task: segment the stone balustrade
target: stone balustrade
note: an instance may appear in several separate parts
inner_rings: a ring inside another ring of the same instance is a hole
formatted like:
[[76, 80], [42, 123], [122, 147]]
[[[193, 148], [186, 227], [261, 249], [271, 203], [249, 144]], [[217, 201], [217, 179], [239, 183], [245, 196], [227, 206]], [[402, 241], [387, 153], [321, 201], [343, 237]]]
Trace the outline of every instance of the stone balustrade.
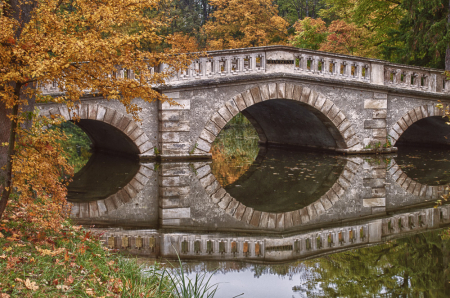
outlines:
[[125, 250], [132, 254], [158, 256], [174, 258], [178, 255], [183, 259], [191, 258], [220, 259], [230, 259], [278, 261], [307, 258], [328, 253], [335, 250], [348, 249], [371, 244], [379, 243], [386, 240], [403, 237], [411, 233], [417, 233], [440, 228], [450, 224], [450, 204], [436, 208], [427, 208], [410, 212], [401, 213], [379, 219], [372, 220], [359, 224], [332, 228], [318, 229], [289, 236], [278, 237], [274, 236], [255, 236], [249, 235], [243, 236], [237, 235], [231, 236], [227, 233], [208, 234], [204, 233], [161, 233], [156, 230], [111, 230], [103, 231], [99, 229], [92, 229], [96, 233], [103, 234], [100, 238], [106, 246], [112, 249]]
[[[368, 84], [381, 85], [402, 89], [441, 93], [450, 93], [450, 84], [447, 84], [442, 70], [395, 64], [380, 60], [308, 50], [285, 46], [267, 46], [261, 47], [214, 51], [208, 52], [206, 57], [197, 58], [185, 69], [179, 71], [165, 83], [169, 86], [176, 86], [196, 81], [234, 77], [248, 75], [278, 73], [297, 74], [306, 76], [328, 78], [333, 80], [363, 82]], [[39, 86], [44, 94], [51, 94], [63, 92], [57, 83]], [[135, 78], [133, 70], [119, 69], [111, 75], [123, 78]], [[163, 64], [155, 68], [157, 72], [168, 71], [168, 65]], [[151, 71], [156, 71], [152, 67]]]

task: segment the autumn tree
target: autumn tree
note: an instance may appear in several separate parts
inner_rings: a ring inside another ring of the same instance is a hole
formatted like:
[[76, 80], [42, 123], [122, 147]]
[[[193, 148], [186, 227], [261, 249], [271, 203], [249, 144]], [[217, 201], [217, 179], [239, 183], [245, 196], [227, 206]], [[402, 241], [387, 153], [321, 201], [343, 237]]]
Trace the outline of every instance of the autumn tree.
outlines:
[[324, 51], [352, 55], [367, 57], [377, 57], [378, 53], [378, 49], [372, 45], [370, 41], [373, 37], [373, 33], [365, 28], [356, 26], [357, 25], [340, 20], [337, 20], [332, 22], [328, 28], [328, 34], [326, 40], [320, 46], [319, 50]]
[[277, 6], [273, 5], [272, 1], [266, 0], [209, 0], [215, 10], [210, 19], [203, 27], [207, 36], [208, 48], [212, 50], [234, 48], [252, 47], [280, 43], [284, 43], [286, 36], [288, 23], [282, 17], [278, 16]]
[[321, 18], [315, 19], [307, 17], [305, 19], [298, 21], [294, 24], [295, 34], [291, 41], [292, 45], [297, 47], [302, 48], [317, 50], [320, 48], [322, 43], [326, 40], [328, 33], [327, 29], [326, 24]]
[[291, 39], [291, 44], [297, 47], [343, 54], [370, 57], [377, 57], [378, 49], [372, 46], [371, 41], [372, 33], [363, 27], [359, 27], [352, 23], [348, 23], [342, 20], [335, 20], [327, 27], [325, 22], [320, 18], [316, 19], [306, 18], [294, 24], [296, 30], [295, 34]]
[[[0, 82], [0, 101], [3, 112], [2, 122], [9, 124], [9, 136], [7, 140], [1, 140], [7, 147], [7, 156], [0, 208], [0, 218], [5, 208], [8, 200], [13, 189], [20, 189], [19, 185], [13, 185], [13, 171], [17, 170], [17, 141], [23, 139], [21, 127], [26, 115], [22, 113], [33, 100], [66, 104], [70, 108], [74, 108], [82, 96], [89, 93], [121, 102], [136, 120], [140, 109], [132, 100], [137, 97], [147, 101], [167, 99], [151, 87], [163, 83], [168, 76], [189, 64], [190, 56], [177, 52], [184, 47], [175, 46], [163, 52], [150, 50], [169, 40], [176, 43], [172, 36], [165, 37], [158, 34], [158, 28], [167, 25], [156, 18], [148, 17], [148, 12], [158, 9], [159, 0], [111, 0], [107, 1], [95, 0], [14, 0], [0, 2]], [[44, 96], [36, 86], [54, 83], [60, 86], [61, 93], [56, 97]], [[164, 63], [169, 66], [165, 72], [158, 72], [158, 65]], [[33, 191], [47, 197], [53, 196], [47, 188], [41, 192]], [[34, 174], [32, 179], [42, 179], [47, 173]], [[26, 171], [30, 165], [25, 164], [19, 171]], [[125, 69], [124, 76], [117, 75], [121, 69]], [[31, 189], [33, 184], [29, 181]]]

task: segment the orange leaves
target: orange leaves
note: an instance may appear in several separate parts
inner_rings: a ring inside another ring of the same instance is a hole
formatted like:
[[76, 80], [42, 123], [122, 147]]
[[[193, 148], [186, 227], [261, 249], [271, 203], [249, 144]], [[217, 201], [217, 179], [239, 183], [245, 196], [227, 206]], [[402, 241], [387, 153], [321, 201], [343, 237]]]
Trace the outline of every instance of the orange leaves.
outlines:
[[[136, 118], [139, 110], [132, 102], [132, 98], [141, 98], [147, 101], [152, 101], [162, 97], [152, 86], [163, 83], [165, 79], [172, 75], [172, 71], [190, 63], [190, 55], [173, 56], [178, 52], [195, 50], [197, 46], [190, 38], [181, 36], [161, 36], [158, 30], [165, 24], [160, 20], [149, 16], [148, 12], [157, 9], [159, 0], [138, 1], [132, 0], [115, 0], [95, 2], [85, 0], [75, 1], [76, 8], [69, 13], [63, 8], [54, 10], [60, 0], [50, 0], [46, 1], [38, 1], [29, 22], [19, 24], [16, 20], [0, 14], [0, 71], [0, 101], [14, 102], [14, 90], [8, 87], [11, 82], [24, 82], [24, 78], [38, 82], [43, 86], [50, 85], [56, 81], [61, 86], [63, 81], [66, 93], [62, 96], [46, 100], [65, 103], [77, 102], [85, 93], [97, 92], [101, 95], [121, 101]], [[147, 50], [149, 44], [156, 48], [168, 42], [176, 46], [168, 53]], [[124, 76], [122, 69], [132, 70], [142, 78], [138, 86], [134, 76]], [[167, 64], [169, 71], [162, 73], [155, 72], [153, 68], [162, 63]], [[12, 37], [17, 29], [21, 29], [22, 33], [16, 41]], [[39, 90], [32, 89], [29, 98], [34, 95], [40, 97]], [[4, 47], [5, 43], [9, 45], [13, 42], [16, 46]]]
[[35, 247], [35, 249], [39, 252], [41, 256], [55, 256], [60, 254], [65, 251], [65, 248], [60, 248], [52, 251], [48, 249], [40, 249], [39, 247]]
[[278, 43], [279, 44], [284, 42], [286, 31], [288, 24], [283, 18], [279, 17], [277, 7], [273, 5], [272, 1], [266, 0], [211, 0], [210, 4], [218, 9], [213, 13], [211, 20], [204, 25], [204, 29], [208, 37], [209, 49], [222, 49], [261, 46]]
[[183, 53], [195, 52], [199, 51], [199, 47], [195, 38], [190, 36], [185, 35], [180, 33], [174, 33], [173, 35], [169, 35], [167, 39], [168, 39], [168, 45], [169, 43], [172, 47], [172, 51], [173, 50]]
[[[62, 154], [63, 150], [61, 143], [67, 137], [58, 130], [48, 129], [44, 130], [43, 127], [57, 124], [64, 120], [59, 118], [51, 119], [34, 115], [34, 121], [32, 127], [26, 131], [23, 126], [18, 126], [18, 132], [16, 153], [13, 159], [13, 172], [14, 174], [12, 182], [14, 187], [21, 195], [20, 203], [24, 208], [25, 213], [30, 215], [30, 219], [39, 229], [44, 230], [48, 228], [58, 229], [68, 211], [67, 204], [65, 199], [67, 191], [65, 187], [65, 179], [72, 175], [73, 169], [67, 162]], [[45, 234], [42, 234], [40, 238], [45, 238]]]
[[6, 40], [7, 43], [14, 45], [16, 42], [14, 38], [12, 37], [8, 37]]
[[366, 45], [372, 38], [374, 33], [363, 27], [359, 27], [352, 23], [348, 23], [343, 20], [335, 20], [327, 28], [325, 23], [321, 18], [316, 19], [306, 18], [293, 25], [296, 29], [296, 35], [291, 39], [291, 44], [298, 47], [337, 53], [360, 56], [371, 57], [376, 57], [378, 49], [374, 47]]
[[27, 289], [34, 291], [35, 291], [39, 289], [39, 287], [35, 282], [29, 281], [31, 280], [27, 278], [25, 281], [19, 278], [16, 278], [15, 281], [18, 282], [23, 283]]

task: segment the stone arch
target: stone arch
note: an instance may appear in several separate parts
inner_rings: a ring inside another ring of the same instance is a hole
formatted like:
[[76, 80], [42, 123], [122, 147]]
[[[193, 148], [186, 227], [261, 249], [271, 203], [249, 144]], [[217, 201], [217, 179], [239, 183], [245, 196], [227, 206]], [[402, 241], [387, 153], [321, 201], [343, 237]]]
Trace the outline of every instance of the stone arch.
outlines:
[[146, 134], [132, 118], [114, 109], [95, 104], [81, 104], [69, 111], [66, 105], [60, 107], [52, 108], [46, 113], [50, 115], [61, 116], [68, 121], [74, 120], [76, 118], [82, 121], [84, 120], [89, 121], [98, 121], [102, 125], [114, 128], [134, 147], [134, 153], [140, 156], [145, 156], [154, 155], [154, 146]]
[[79, 219], [89, 218], [103, 216], [117, 209], [123, 205], [131, 202], [144, 187], [152, 176], [154, 171], [145, 165], [141, 165], [138, 172], [128, 184], [116, 193], [104, 199], [88, 202], [72, 203], [71, 216], [72, 218]]
[[400, 138], [407, 129], [416, 122], [425, 118], [436, 116], [444, 116], [444, 109], [440, 109], [435, 106], [435, 104], [429, 104], [420, 106], [410, 110], [406, 113], [393, 125], [388, 134], [388, 136], [391, 140], [392, 145], [395, 145]]
[[[340, 108], [322, 94], [303, 86], [291, 83], [269, 83], [271, 84], [259, 85], [241, 93], [224, 103], [209, 119], [196, 142], [196, 154], [204, 154], [210, 151], [211, 145], [223, 127], [237, 114], [254, 105], [268, 100], [277, 99], [285, 99], [299, 102], [312, 109], [328, 130], [336, 142], [337, 148], [324, 148], [340, 151], [351, 151], [352, 147], [357, 146], [360, 142], [356, 134], [356, 129]], [[267, 139], [262, 131], [256, 127], [261, 139], [262, 140]]]
[[[97, 121], [113, 127], [119, 131], [135, 145], [136, 149], [136, 153], [140, 156], [154, 155], [153, 148], [154, 147], [145, 133], [133, 119], [113, 109], [96, 104], [81, 104], [71, 112], [66, 105], [50, 109], [44, 114], [64, 117], [68, 121], [75, 120], [75, 115], [81, 120], [86, 120]], [[104, 199], [88, 202], [76, 203], [72, 203], [71, 217], [76, 218], [81, 218], [96, 217], [104, 215], [118, 208], [122, 205], [131, 202], [144, 187], [150, 178], [153, 172], [150, 168], [142, 165], [131, 181], [118, 192]]]
[[448, 193], [447, 189], [448, 185], [442, 185], [436, 186], [423, 184], [419, 183], [408, 177], [406, 173], [404, 173], [399, 165], [392, 159], [392, 164], [388, 171], [395, 182], [408, 193], [416, 196], [426, 198], [430, 200], [438, 200], [442, 194]]
[[258, 211], [241, 203], [230, 195], [220, 184], [212, 172], [209, 164], [199, 164], [195, 171], [198, 179], [213, 203], [214, 203], [228, 214], [238, 220], [256, 227], [262, 228], [281, 229], [281, 230], [299, 226], [314, 220], [331, 208], [339, 199], [343, 197], [346, 191], [352, 184], [356, 175], [359, 165], [351, 160], [348, 160], [341, 175], [331, 188], [323, 196], [313, 203], [301, 209], [293, 211], [276, 213], [268, 212]]

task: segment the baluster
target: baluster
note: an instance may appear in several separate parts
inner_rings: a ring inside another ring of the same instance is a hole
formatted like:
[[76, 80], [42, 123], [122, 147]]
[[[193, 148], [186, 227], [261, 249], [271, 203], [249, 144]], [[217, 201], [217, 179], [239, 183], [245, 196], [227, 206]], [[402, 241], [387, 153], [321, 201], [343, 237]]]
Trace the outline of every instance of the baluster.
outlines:
[[385, 68], [385, 76], [384, 80], [386, 84], [391, 84], [391, 79], [390, 79], [391, 77], [392, 69], [388, 68]]
[[339, 77], [343, 75], [343, 71], [340, 70], [342, 70], [344, 66], [343, 65], [343, 61], [339, 59], [337, 61], [336, 59], [336, 64], [335, 66], [336, 70], [335, 75]]
[[207, 61], [205, 58], [200, 58], [201, 63], [201, 67], [200, 72], [201, 76], [204, 77], [206, 76], [206, 71], [207, 71], [206, 67]]
[[418, 73], [413, 73], [413, 87], [415, 88], [419, 88], [420, 86], [420, 77]]
[[252, 54], [250, 57], [250, 66], [249, 71], [255, 71], [257, 70], [256, 65], [256, 58], [257, 58], [255, 54]]
[[358, 80], [362, 80], [364, 79], [363, 74], [363, 70], [364, 64], [362, 62], [358, 62], [357, 65], [357, 72], [356, 77]]
[[351, 71], [352, 63], [350, 62], [344, 61], [344, 66], [345, 68], [344, 72], [344, 76], [350, 79], [352, 76]]
[[411, 82], [412, 76], [412, 72], [410, 71], [405, 71], [405, 75], [404, 79], [405, 87], [410, 88], [412, 84]]
[[364, 79], [370, 81], [370, 68], [369, 64], [366, 64], [364, 65], [365, 71]]
[[307, 65], [308, 63], [308, 57], [304, 54], [302, 54], [301, 57], [300, 65], [301, 65], [300, 69], [303, 71], [308, 71]]
[[323, 59], [323, 65], [322, 70], [323, 74], [328, 76], [329, 74], [330, 76], [330, 59], [327, 57]]
[[402, 83], [401, 78], [402, 74], [402, 70], [401, 69], [398, 69], [394, 70], [394, 84], [396, 85], [400, 85]]
[[337, 74], [337, 61], [333, 60], [330, 60], [329, 71], [330, 75], [332, 76], [336, 76]]
[[313, 56], [312, 60], [313, 62], [312, 69], [314, 74], [318, 74], [319, 72], [319, 62], [320, 60], [318, 56]]

